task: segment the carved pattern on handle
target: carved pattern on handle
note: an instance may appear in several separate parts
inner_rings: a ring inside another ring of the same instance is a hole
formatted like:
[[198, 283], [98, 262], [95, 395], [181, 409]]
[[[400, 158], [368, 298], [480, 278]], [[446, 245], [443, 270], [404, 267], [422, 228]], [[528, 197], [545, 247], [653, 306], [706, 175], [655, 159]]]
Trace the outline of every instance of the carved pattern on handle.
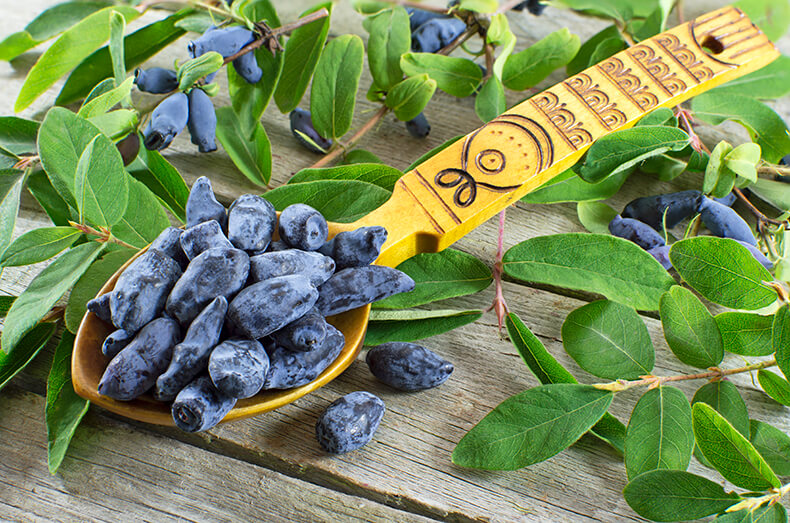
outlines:
[[659, 97], [649, 90], [648, 86], [644, 85], [639, 77], [632, 73], [632, 69], [626, 67], [621, 59], [617, 57], [612, 57], [597, 65], [598, 69], [606, 76], [610, 79], [615, 86], [624, 96], [630, 100], [642, 111], [647, 112], [659, 104]]
[[582, 147], [592, 142], [593, 138], [591, 133], [583, 127], [582, 123], [577, 121], [575, 114], [566, 108], [567, 104], [559, 101], [559, 97], [554, 93], [550, 91], [546, 91], [533, 98], [532, 102], [536, 108], [542, 112], [551, 122], [562, 137], [567, 141], [570, 146], [577, 150]]
[[602, 123], [607, 129], [612, 130], [624, 125], [627, 121], [626, 115], [617, 108], [617, 104], [610, 101], [609, 96], [599, 88], [599, 84], [594, 84], [590, 76], [584, 73], [580, 73], [564, 82], [565, 87], [582, 101]]

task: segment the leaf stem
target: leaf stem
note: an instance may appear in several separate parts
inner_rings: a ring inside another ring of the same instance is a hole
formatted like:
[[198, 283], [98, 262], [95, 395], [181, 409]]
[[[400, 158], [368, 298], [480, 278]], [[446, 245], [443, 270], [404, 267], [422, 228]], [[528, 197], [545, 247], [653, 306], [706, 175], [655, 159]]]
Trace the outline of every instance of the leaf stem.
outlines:
[[109, 242], [133, 249], [138, 250], [138, 248], [119, 239], [113, 236], [109, 230], [103, 227], [98, 230], [88, 225], [77, 223], [70, 220], [68, 224], [86, 234], [97, 236], [96, 241], [101, 242]]
[[758, 233], [762, 228], [762, 223], [769, 223], [775, 225], [782, 225], [786, 230], [788, 227], [788, 222], [776, 220], [768, 217], [753, 205], [745, 195], [739, 188], [735, 187], [733, 191], [736, 195], [747, 207], [758, 220]]
[[40, 162], [40, 157], [37, 155], [27, 155], [25, 156], [20, 156], [17, 162], [13, 166], [14, 169], [29, 171], [31, 171], [36, 162]]
[[725, 512], [735, 512], [747, 509], [752, 512], [766, 503], [772, 505], [780, 501], [783, 496], [790, 492], [790, 484], [786, 484], [779, 488], [774, 488], [770, 489], [769, 494], [762, 496], [744, 499], [740, 502], [728, 508]]
[[717, 380], [731, 375], [769, 368], [777, 365], [776, 358], [732, 369], [721, 369], [717, 367], [712, 367], [706, 372], [691, 374], [668, 376], [659, 376], [649, 375], [643, 376], [638, 380], [618, 380], [613, 382], [593, 384], [594, 388], [616, 392], [621, 392], [635, 387], [646, 386], [650, 389], [655, 388], [669, 382], [703, 379]]
[[352, 147], [369, 131], [391, 110], [387, 106], [382, 106], [371, 119], [366, 122], [351, 138], [348, 142], [342, 145], [339, 143], [323, 157], [308, 168], [318, 168], [323, 167], [334, 160], [347, 149]]
[[772, 164], [765, 162], [761, 162], [757, 167], [757, 174], [770, 175], [786, 176], [790, 176], [790, 167], [780, 165]]
[[479, 32], [480, 28], [479, 24], [475, 22], [474, 24], [469, 26], [465, 31], [446, 46], [436, 52], [435, 54], [444, 55], [449, 55], [451, 52], [464, 43], [470, 38]]
[[500, 335], [502, 334], [502, 329], [504, 325], [504, 318], [509, 312], [503, 293], [502, 279], [503, 269], [504, 239], [506, 208], [499, 213], [499, 222], [498, 237], [496, 261], [493, 270], [496, 292], [494, 300], [489, 308], [484, 312], [487, 312], [493, 309], [496, 313]]

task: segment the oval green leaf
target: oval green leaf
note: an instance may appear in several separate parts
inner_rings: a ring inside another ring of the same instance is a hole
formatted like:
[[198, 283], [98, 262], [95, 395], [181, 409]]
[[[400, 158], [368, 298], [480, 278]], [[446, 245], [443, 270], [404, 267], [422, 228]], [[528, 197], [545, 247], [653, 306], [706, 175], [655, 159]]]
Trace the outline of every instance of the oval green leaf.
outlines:
[[722, 337], [724, 351], [747, 356], [767, 356], [774, 352], [772, 345], [772, 332], [773, 316], [765, 316], [752, 313], [729, 311], [716, 315], [715, 319]]
[[511, 90], [522, 91], [534, 86], [546, 79], [553, 71], [568, 64], [576, 55], [580, 48], [580, 38], [565, 27], [548, 35], [523, 51], [510, 55], [504, 65], [502, 80], [503, 84]]
[[73, 244], [82, 233], [73, 227], [41, 227], [27, 232], [16, 239], [0, 257], [0, 266], [6, 267], [28, 265], [47, 260]]
[[9, 355], [4, 352], [0, 352], [0, 389], [4, 388], [13, 377], [24, 368], [33, 360], [40, 350], [44, 348], [56, 329], [56, 323], [41, 323], [30, 330], [21, 340], [17, 345], [16, 349]]
[[613, 220], [618, 213], [608, 205], [604, 203], [595, 201], [577, 202], [577, 215], [581, 224], [590, 232], [598, 234], [609, 234], [608, 224]]
[[386, 96], [385, 103], [394, 113], [397, 118], [402, 121], [407, 121], [413, 119], [422, 112], [433, 95], [437, 85], [435, 80], [429, 78], [427, 74], [423, 74], [408, 78], [395, 85]]
[[129, 201], [126, 211], [121, 219], [111, 229], [112, 234], [119, 239], [135, 247], [142, 248], [152, 242], [170, 223], [166, 213], [159, 201], [147, 187], [135, 179], [129, 179]]
[[305, 203], [320, 211], [327, 220], [345, 223], [353, 222], [382, 205], [391, 196], [390, 192], [375, 185], [357, 180], [320, 180], [308, 182], [283, 185], [267, 192], [262, 196], [273, 204], [277, 210], [281, 210], [293, 203]]
[[779, 429], [767, 423], [752, 419], [750, 422], [750, 434], [749, 439], [752, 444], [776, 473], [778, 476], [790, 476], [790, 436]]
[[283, 63], [283, 53], [277, 53], [273, 54], [267, 50], [259, 48], [254, 51], [257, 62], [262, 71], [261, 79], [256, 83], [252, 84], [248, 82], [238, 74], [232, 65], [227, 67], [228, 85], [228, 91], [234, 111], [238, 116], [244, 133], [252, 136], [263, 114], [271, 99], [281, 74]]
[[568, 169], [534, 191], [528, 194], [520, 200], [526, 203], [544, 204], [571, 202], [583, 202], [607, 199], [617, 193], [627, 178], [634, 170], [628, 169], [608, 177], [597, 183], [590, 183], [577, 176], [575, 172]]
[[0, 173], [0, 255], [3, 254], [11, 242], [19, 208], [21, 193], [25, 178], [22, 174], [15, 171]]
[[482, 87], [477, 94], [475, 100], [475, 111], [480, 120], [486, 123], [492, 120], [501, 114], [506, 110], [506, 101], [504, 89], [500, 80], [495, 76], [491, 76]]
[[232, 160], [234, 164], [249, 180], [258, 185], [267, 185], [271, 176], [271, 164], [272, 160], [270, 143], [264, 128], [260, 123], [256, 123], [255, 128], [251, 137], [246, 135], [238, 117], [231, 107], [225, 107], [216, 109], [217, 122], [216, 137]]
[[343, 35], [331, 40], [324, 50], [317, 65], [311, 89], [311, 98], [310, 105], [313, 124], [319, 135], [336, 139], [341, 137], [350, 129], [353, 117], [357, 89], [363, 65], [364, 47], [361, 38], [356, 35]]
[[439, 89], [451, 95], [458, 97], [465, 97], [471, 95], [479, 85], [482, 78], [482, 72], [479, 66], [470, 60], [465, 58], [452, 57], [431, 53], [407, 53], [401, 56], [400, 63], [401, 68], [407, 76], [412, 77], [426, 74], [435, 81]]
[[145, 147], [141, 147], [136, 159], [128, 168], [131, 175], [136, 179], [141, 182], [163, 202], [172, 213], [182, 222], [186, 222], [185, 208], [189, 193], [189, 189], [179, 172], [157, 151], [149, 151]]
[[400, 64], [401, 55], [409, 51], [411, 43], [411, 34], [409, 22], [409, 15], [403, 7], [396, 6], [372, 16], [367, 17], [363, 23], [370, 35], [367, 44], [367, 54], [370, 71], [376, 85], [386, 91], [403, 79], [403, 73]]
[[715, 381], [703, 385], [695, 394], [692, 400], [692, 405], [701, 402], [706, 403], [717, 411], [735, 427], [742, 435], [747, 435], [749, 422], [747, 407], [736, 386], [731, 381]]
[[355, 163], [335, 167], [311, 169], [304, 169], [296, 173], [287, 183], [290, 184], [307, 182], [319, 180], [356, 180], [372, 184], [391, 192], [394, 188], [396, 182], [404, 174], [400, 171], [387, 165], [376, 163]]
[[689, 290], [680, 286], [675, 286], [662, 296], [659, 309], [665, 338], [670, 348], [677, 358], [688, 365], [704, 369], [710, 367], [718, 365], [723, 359], [724, 353], [722, 338], [715, 320], [708, 310], [696, 296]]
[[129, 184], [121, 156], [116, 146], [105, 136], [100, 134], [91, 141], [81, 154], [75, 171], [75, 196], [81, 223], [89, 222], [93, 225], [106, 228], [116, 224], [123, 216], [127, 207], [129, 192]]
[[409, 309], [407, 310], [375, 310], [371, 311], [364, 344], [368, 346], [373, 346], [392, 341], [410, 342], [423, 339], [443, 333], [473, 322], [482, 317], [482, 311], [476, 310], [433, 310]]
[[790, 383], [779, 375], [764, 369], [763, 369], [758, 372], [758, 381], [766, 394], [779, 403], [786, 406], [790, 406]]
[[786, 377], [790, 376], [790, 305], [784, 305], [775, 313], [772, 325], [772, 347], [775, 352], [776, 361], [779, 368]]

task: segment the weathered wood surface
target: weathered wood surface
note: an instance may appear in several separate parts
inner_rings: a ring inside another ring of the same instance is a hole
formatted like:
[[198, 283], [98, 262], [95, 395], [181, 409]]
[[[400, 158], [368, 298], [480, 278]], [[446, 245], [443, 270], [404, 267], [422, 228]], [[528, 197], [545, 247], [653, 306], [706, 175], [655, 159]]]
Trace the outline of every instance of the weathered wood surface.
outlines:
[[[42, 399], [48, 356], [44, 356], [2, 393], [4, 411], [0, 418], [3, 461], [1, 519], [118, 519], [106, 510], [118, 507], [132, 519], [343, 520], [353, 519], [401, 521], [421, 517], [458, 521], [639, 521], [621, 497], [626, 475], [619, 456], [608, 447], [587, 436], [569, 450], [541, 464], [515, 472], [472, 471], [451, 465], [450, 453], [461, 436], [493, 407], [510, 395], [537, 384], [509, 342], [499, 337], [491, 312], [476, 323], [426, 341], [427, 345], [455, 363], [456, 371], [442, 388], [415, 394], [397, 393], [374, 380], [361, 359], [332, 384], [274, 413], [223, 425], [199, 436], [120, 420], [99, 409], [92, 409], [57, 477], [48, 477]], [[361, 451], [338, 457], [325, 455], [314, 441], [315, 418], [333, 399], [354, 390], [368, 390], [383, 398], [388, 408], [375, 440]], [[426, 112], [433, 128], [428, 140], [412, 139], [393, 118], [388, 118], [361, 143], [390, 164], [402, 168], [429, 148], [479, 125], [471, 99], [460, 100], [439, 93]], [[559, 331], [566, 314], [583, 303], [576, 298], [506, 282], [505, 293], [509, 305], [576, 376], [585, 375], [562, 350]], [[226, 204], [240, 193], [256, 190], [232, 166], [223, 153], [198, 156], [187, 138], [180, 136], [166, 154], [190, 182], [200, 175], [209, 175]], [[517, 204], [507, 212], [506, 247], [538, 235], [581, 230], [573, 203], [544, 206]], [[273, 184], [279, 184], [318, 158], [298, 147], [288, 132], [287, 117], [270, 108], [263, 119], [275, 153]], [[541, 19], [519, 14], [513, 22], [526, 44], [566, 25], [585, 39], [605, 25], [550, 8]], [[738, 376], [751, 416], [790, 431], [787, 409], [768, 400], [745, 376]], [[635, 175], [610, 203], [617, 209], [633, 197], [699, 186], [699, 180], [686, 176], [671, 185], [648, 176]], [[35, 55], [31, 52], [12, 64], [0, 63], [0, 114], [11, 114], [14, 98]], [[21, 27], [53, 0], [30, 0], [22, 4], [0, 6], [0, 38]], [[496, 248], [496, 220], [490, 220], [456, 245], [491, 264]], [[645, 318], [657, 352], [657, 375], [692, 371], [673, 357], [665, 345], [658, 320]], [[5, 270], [0, 281], [1, 293], [18, 294], [41, 267]], [[15, 234], [48, 223], [33, 199], [26, 197]], [[358, 17], [342, 2], [335, 11], [333, 32], [362, 32]], [[446, 306], [484, 309], [494, 296], [491, 289], [474, 296], [450, 301]], [[727, 125], [724, 129], [699, 128], [709, 142], [727, 136], [736, 143], [744, 136], [739, 128]], [[619, 419], [627, 419], [639, 393], [620, 394], [611, 410]], [[723, 1], [686, 2], [689, 17], [722, 5]], [[283, 20], [295, 17], [306, 1], [279, 4]], [[23, 115], [37, 117], [52, 102], [54, 94], [45, 96]], [[370, 116], [370, 106], [363, 98], [357, 105], [356, 126]], [[186, 53], [157, 55], [153, 63], [166, 64]], [[720, 476], [694, 463], [691, 470], [722, 482]], [[790, 119], [790, 104], [785, 100], [774, 105], [783, 116]], [[100, 502], [86, 495], [86, 484], [100, 488]], [[680, 385], [689, 398], [702, 382]], [[737, 366], [740, 360], [729, 356], [723, 366]], [[785, 52], [790, 51], [790, 37], [779, 42]], [[511, 105], [522, 97], [508, 92]], [[545, 85], [562, 78], [558, 72]], [[216, 103], [228, 103], [222, 94]], [[363, 77], [363, 93], [369, 78]]]

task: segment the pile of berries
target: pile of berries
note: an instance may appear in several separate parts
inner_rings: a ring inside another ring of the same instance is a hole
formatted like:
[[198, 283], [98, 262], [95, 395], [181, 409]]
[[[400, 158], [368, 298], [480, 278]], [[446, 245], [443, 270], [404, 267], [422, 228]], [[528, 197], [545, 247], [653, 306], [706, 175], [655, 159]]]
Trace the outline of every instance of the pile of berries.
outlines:
[[[172, 401], [172, 415], [177, 427], [190, 432], [206, 430], [220, 421], [240, 398], [250, 397], [262, 390], [294, 388], [311, 382], [336, 359], [345, 344], [344, 335], [324, 319], [413, 288], [414, 281], [399, 270], [371, 264], [378, 256], [387, 234], [383, 227], [366, 227], [340, 233], [328, 242], [328, 223], [318, 211], [301, 203], [284, 208], [278, 220], [273, 206], [265, 199], [249, 194], [238, 197], [227, 211], [216, 199], [208, 179], [202, 176], [193, 186], [186, 205], [187, 229], [168, 228], [120, 274], [113, 290], [87, 303], [90, 311], [116, 328], [104, 341], [102, 351], [110, 360], [97, 388], [101, 394], [124, 402], [150, 392], [157, 401]], [[277, 230], [279, 241], [271, 241]]]
[[637, 198], [626, 205], [621, 214], [616, 216], [609, 224], [609, 231], [614, 235], [632, 241], [647, 251], [668, 270], [672, 267], [669, 257], [669, 246], [660, 232], [664, 230], [664, 224], [669, 230], [693, 214], [699, 213], [702, 222], [714, 236], [736, 240], [748, 249], [757, 260], [767, 268], [774, 266], [757, 247], [757, 242], [748, 223], [731, 208], [736, 198], [732, 193], [723, 198], [709, 198], [696, 189], [674, 193]]

